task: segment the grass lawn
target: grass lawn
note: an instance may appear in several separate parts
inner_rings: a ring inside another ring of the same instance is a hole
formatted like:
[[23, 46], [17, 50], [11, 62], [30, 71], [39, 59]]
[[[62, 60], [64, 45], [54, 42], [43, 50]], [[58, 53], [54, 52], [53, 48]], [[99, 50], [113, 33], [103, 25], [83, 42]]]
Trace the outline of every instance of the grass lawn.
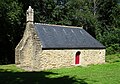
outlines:
[[[0, 84], [120, 84], [120, 62], [118, 61], [114, 61], [112, 62], [113, 59], [111, 59], [113, 55], [109, 55], [109, 56], [110, 57], [106, 58], [109, 63], [104, 64], [100, 65], [93, 65], [85, 67], [76, 67], [68, 68], [56, 69], [44, 71], [38, 72], [26, 72], [23, 70], [18, 68], [17, 69], [15, 65], [1, 65], [0, 68]], [[118, 54], [117, 56], [119, 56]], [[115, 56], [116, 58], [116, 55]]]

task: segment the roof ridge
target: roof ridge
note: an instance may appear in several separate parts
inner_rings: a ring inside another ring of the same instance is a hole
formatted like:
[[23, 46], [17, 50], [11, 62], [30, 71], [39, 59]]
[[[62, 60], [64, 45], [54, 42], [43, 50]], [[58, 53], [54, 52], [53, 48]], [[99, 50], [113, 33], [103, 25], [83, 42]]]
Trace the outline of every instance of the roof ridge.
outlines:
[[34, 23], [37, 24], [50, 26], [56, 26], [61, 27], [74, 28], [78, 28], [83, 29], [83, 27], [72, 26], [60, 25], [52, 24], [40, 23]]

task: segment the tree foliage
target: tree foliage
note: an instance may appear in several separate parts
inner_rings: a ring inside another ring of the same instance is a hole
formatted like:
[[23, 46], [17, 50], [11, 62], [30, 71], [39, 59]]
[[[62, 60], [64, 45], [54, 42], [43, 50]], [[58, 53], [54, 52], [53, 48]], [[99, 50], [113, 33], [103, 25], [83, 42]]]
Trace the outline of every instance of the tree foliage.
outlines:
[[21, 31], [20, 33], [21, 27], [20, 29], [21, 23], [21, 16], [22, 10], [21, 6], [17, 1], [13, 0], [1, 0], [0, 3], [0, 55], [1, 53], [0, 58], [1, 58], [0, 60], [0, 64], [1, 62], [4, 63], [13, 63], [14, 61], [14, 49], [20, 38]]
[[98, 39], [99, 40], [107, 47], [111, 47], [112, 48], [111, 46], [116, 45], [118, 45], [117, 49], [114, 50], [119, 51], [120, 51], [119, 48], [120, 50], [119, 46], [120, 48], [120, 7], [118, 2], [116, 1], [118, 0], [104, 0], [100, 1], [100, 0], [98, 2], [98, 6], [97, 10], [98, 14], [98, 19], [100, 22], [101, 27], [98, 29], [101, 30], [97, 32], [99, 32]]

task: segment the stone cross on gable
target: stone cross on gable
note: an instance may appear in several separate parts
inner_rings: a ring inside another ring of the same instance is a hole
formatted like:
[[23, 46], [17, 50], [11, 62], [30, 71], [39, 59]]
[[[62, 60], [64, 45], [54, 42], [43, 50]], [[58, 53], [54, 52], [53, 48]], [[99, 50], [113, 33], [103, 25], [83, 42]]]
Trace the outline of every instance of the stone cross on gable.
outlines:
[[28, 9], [26, 12], [26, 22], [29, 23], [33, 24], [34, 20], [34, 12], [32, 8], [31, 7], [30, 5]]

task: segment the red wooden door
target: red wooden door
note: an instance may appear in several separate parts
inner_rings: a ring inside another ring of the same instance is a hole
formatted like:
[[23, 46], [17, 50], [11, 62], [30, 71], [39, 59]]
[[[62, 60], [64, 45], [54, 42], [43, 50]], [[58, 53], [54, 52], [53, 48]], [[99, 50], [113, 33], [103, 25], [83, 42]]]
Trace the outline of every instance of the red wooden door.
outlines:
[[79, 60], [79, 55], [76, 55], [75, 58], [75, 64], [79, 64], [80, 58]]
[[80, 53], [82, 52], [78, 51], [76, 54], [75, 59], [75, 64], [80, 64]]

